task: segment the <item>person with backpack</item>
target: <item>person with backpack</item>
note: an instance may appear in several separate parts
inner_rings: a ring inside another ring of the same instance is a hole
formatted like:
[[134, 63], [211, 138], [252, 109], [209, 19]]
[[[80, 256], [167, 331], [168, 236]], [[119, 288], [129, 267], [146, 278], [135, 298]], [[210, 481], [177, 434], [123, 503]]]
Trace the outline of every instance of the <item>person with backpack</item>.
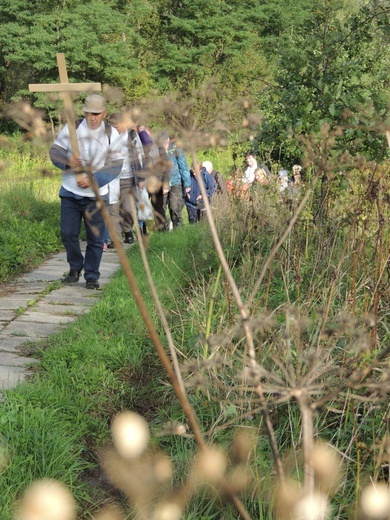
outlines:
[[[108, 183], [120, 174], [123, 164], [124, 155], [118, 132], [113, 128], [108, 131], [104, 120], [106, 116], [106, 103], [103, 97], [96, 94], [88, 95], [83, 106], [84, 117], [76, 129], [80, 157], [73, 155], [68, 125], [61, 130], [50, 149], [49, 154], [52, 163], [62, 171], [62, 182], [59, 194], [61, 201], [60, 224], [61, 238], [66, 251], [67, 261], [70, 267], [68, 275], [62, 281], [71, 285], [77, 284], [83, 269], [87, 289], [99, 289], [99, 270], [103, 249], [105, 224], [102, 216], [97, 206], [95, 194], [90, 184], [90, 180], [86, 171], [91, 171], [99, 188], [99, 194], [107, 200], [108, 188]], [[85, 223], [87, 245], [84, 256], [81, 251], [79, 237], [82, 221]]]
[[149, 194], [152, 206], [155, 225], [156, 230], [160, 232], [167, 230], [167, 224], [165, 210], [165, 200], [169, 190], [170, 164], [168, 160], [168, 155], [163, 143], [159, 140], [154, 138], [150, 129], [144, 126], [139, 126], [138, 129], [139, 136], [142, 143], [145, 155], [146, 167], [146, 182], [147, 190]]
[[226, 181], [220, 172], [216, 171], [213, 167], [212, 162], [206, 160], [202, 162], [202, 168], [205, 168], [212, 177], [215, 183], [216, 187], [215, 194], [221, 196], [226, 197], [228, 193], [227, 185]]
[[[130, 196], [134, 196], [138, 182], [142, 180], [138, 178], [137, 173], [140, 174], [144, 168], [144, 154], [142, 144], [136, 130], [132, 128], [129, 129], [125, 114], [121, 113], [115, 113], [110, 116], [110, 124], [119, 132], [124, 151], [125, 156], [122, 170], [118, 178], [113, 181], [109, 186], [109, 210], [114, 228], [121, 242], [124, 233], [124, 243], [133, 244], [134, 240], [133, 230], [134, 222], [130, 204]], [[108, 249], [116, 248], [111, 240], [108, 244]]]
[[188, 215], [189, 223], [193, 224], [199, 221], [202, 217], [204, 210], [204, 200], [199, 186], [198, 175], [201, 175], [209, 202], [216, 189], [216, 185], [214, 179], [203, 165], [199, 173], [200, 165], [195, 163], [190, 170], [191, 176], [191, 190], [186, 194], [185, 203]]
[[169, 180], [169, 190], [166, 196], [166, 204], [168, 208], [173, 229], [183, 226], [182, 210], [185, 204], [185, 199], [188, 195], [191, 188], [191, 176], [184, 151], [176, 146], [176, 144], [167, 133], [163, 132], [159, 137], [159, 143], [165, 148], [170, 165]]

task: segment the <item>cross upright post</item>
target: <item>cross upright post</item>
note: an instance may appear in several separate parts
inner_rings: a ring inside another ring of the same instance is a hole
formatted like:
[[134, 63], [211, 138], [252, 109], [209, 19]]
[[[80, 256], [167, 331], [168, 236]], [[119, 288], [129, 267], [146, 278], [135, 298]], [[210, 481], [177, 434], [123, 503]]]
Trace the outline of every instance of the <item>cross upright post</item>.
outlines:
[[69, 137], [71, 145], [72, 155], [78, 158], [80, 157], [79, 148], [77, 139], [72, 94], [74, 92], [97, 91], [101, 90], [101, 83], [69, 83], [65, 60], [65, 55], [62, 53], [57, 53], [57, 62], [59, 73], [60, 83], [56, 84], [29, 84], [29, 92], [61, 92], [64, 102], [65, 111], [69, 132]]

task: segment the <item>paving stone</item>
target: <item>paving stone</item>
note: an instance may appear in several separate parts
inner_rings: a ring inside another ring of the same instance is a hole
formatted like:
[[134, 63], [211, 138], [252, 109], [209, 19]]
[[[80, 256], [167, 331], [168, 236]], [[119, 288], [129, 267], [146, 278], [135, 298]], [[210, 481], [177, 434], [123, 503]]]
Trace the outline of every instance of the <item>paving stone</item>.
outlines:
[[0, 309], [5, 310], [15, 310], [21, 307], [26, 307], [29, 302], [37, 298], [37, 296], [30, 293], [24, 294], [19, 294], [15, 293], [14, 295], [0, 298]]
[[25, 337], [11, 336], [7, 335], [2, 335], [0, 331], [0, 352], [16, 352], [14, 353], [20, 352], [20, 348], [21, 346], [26, 344], [28, 340], [27, 341]]
[[0, 360], [1, 366], [10, 367], [18, 367], [28, 365], [29, 363], [33, 364], [39, 361], [33, 358], [24, 357], [20, 355], [16, 355], [15, 353], [0, 352]]
[[[23, 355], [22, 351], [26, 352], [30, 343], [32, 352], [35, 344], [64, 329], [68, 324], [89, 311], [92, 306], [98, 301], [101, 295], [101, 291], [91, 291], [86, 289], [84, 280], [75, 286], [57, 285], [49, 285], [59, 280], [69, 271], [65, 252], [61, 251], [50, 258], [39, 267], [28, 273], [23, 274], [17, 281], [3, 288], [0, 297], [0, 399], [2, 390], [11, 389], [20, 381], [24, 381], [30, 373], [28, 365], [38, 361]], [[99, 281], [102, 288], [121, 266], [116, 251], [103, 254], [101, 265], [101, 277]], [[86, 245], [84, 241], [81, 247], [83, 252]]]
[[61, 304], [54, 302], [47, 302], [45, 299], [44, 301], [38, 302], [35, 306], [31, 308], [31, 312], [44, 313], [47, 315], [62, 316], [76, 317], [80, 316], [84, 313], [88, 312], [91, 306], [86, 307], [82, 305], [68, 304]]
[[4, 335], [8, 335], [27, 338], [25, 339], [29, 340], [34, 340], [46, 338], [53, 334], [59, 332], [65, 325], [45, 323], [27, 322], [17, 319], [10, 323], [2, 329], [1, 334]]
[[49, 314], [31, 310], [28, 310], [22, 315], [18, 318], [18, 322], [23, 322], [47, 324], [62, 324], [74, 321], [74, 317], [70, 316]]
[[11, 310], [8, 310], [0, 309], [0, 322], [8, 322], [14, 319], [15, 317], [15, 312]]
[[59, 291], [56, 291], [51, 293], [45, 297], [45, 302], [53, 304], [69, 305], [70, 307], [74, 305], [77, 306], [84, 306], [88, 307], [93, 306], [96, 302], [96, 300], [99, 296], [99, 291], [88, 291], [84, 288], [83, 292], [76, 290], [75, 291], [75, 287], [71, 287], [67, 288], [64, 288]]
[[14, 298], [18, 296], [31, 295], [35, 295], [43, 293], [47, 287], [47, 283], [43, 282], [36, 282], [32, 283], [30, 282], [26, 283], [22, 283], [18, 282], [15, 286], [12, 296]]
[[4, 367], [0, 365], [0, 389], [11, 389], [17, 385], [17, 383], [24, 381], [28, 374], [28, 370], [21, 367]]

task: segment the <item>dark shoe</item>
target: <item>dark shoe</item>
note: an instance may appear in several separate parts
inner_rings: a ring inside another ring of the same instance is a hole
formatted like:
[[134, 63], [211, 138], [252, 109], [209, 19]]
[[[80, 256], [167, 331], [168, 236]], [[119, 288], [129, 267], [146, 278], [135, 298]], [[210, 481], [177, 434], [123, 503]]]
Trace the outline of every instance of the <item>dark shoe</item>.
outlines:
[[80, 271], [74, 270], [71, 269], [68, 275], [62, 279], [62, 281], [64, 284], [73, 285], [77, 284], [79, 282], [79, 278], [81, 273], [81, 269]]
[[97, 280], [95, 279], [87, 279], [86, 282], [86, 288], [89, 289], [99, 289], [99, 284]]
[[134, 242], [134, 237], [132, 232], [126, 232], [125, 231], [124, 236], [125, 234], [124, 243], [129, 244], [133, 244]]
[[107, 248], [110, 249], [115, 249], [115, 246], [113, 242], [109, 242], [111, 243], [108, 243]]

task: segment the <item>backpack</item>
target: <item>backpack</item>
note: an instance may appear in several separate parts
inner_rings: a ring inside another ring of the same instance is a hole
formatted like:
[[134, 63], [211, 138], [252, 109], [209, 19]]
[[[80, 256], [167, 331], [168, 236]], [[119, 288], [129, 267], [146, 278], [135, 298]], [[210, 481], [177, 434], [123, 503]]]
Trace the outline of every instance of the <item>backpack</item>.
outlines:
[[139, 139], [138, 133], [133, 129], [128, 130], [128, 147], [131, 164], [134, 172], [140, 172], [144, 170], [144, 166], [143, 164], [145, 157], [144, 150], [141, 142]]

